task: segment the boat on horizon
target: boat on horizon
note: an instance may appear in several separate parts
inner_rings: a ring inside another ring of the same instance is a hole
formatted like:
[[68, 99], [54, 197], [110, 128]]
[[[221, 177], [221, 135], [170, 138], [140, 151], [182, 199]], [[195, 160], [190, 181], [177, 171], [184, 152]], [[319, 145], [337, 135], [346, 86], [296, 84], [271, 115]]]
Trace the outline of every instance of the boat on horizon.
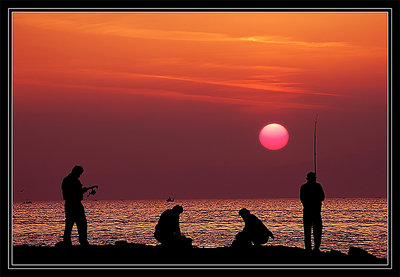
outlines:
[[169, 198], [165, 201], [170, 202], [174, 202], [174, 198], [168, 197]]

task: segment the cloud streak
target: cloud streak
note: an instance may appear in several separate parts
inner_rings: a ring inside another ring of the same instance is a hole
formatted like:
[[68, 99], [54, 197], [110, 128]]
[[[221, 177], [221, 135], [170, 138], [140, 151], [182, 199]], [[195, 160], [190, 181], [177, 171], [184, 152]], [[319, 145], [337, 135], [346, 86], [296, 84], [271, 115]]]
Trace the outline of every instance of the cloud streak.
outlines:
[[[303, 88], [300, 87], [301, 83], [280, 82], [266, 83], [260, 82], [256, 82], [249, 80], [218, 81], [206, 79], [168, 75], [147, 74], [139, 73], [118, 72], [93, 70], [87, 70], [87, 72], [91, 72], [97, 75], [101, 75], [111, 77], [121, 77], [126, 79], [133, 78], [147, 78], [162, 79], [180, 81], [204, 84], [218, 85], [223, 86], [232, 87], [236, 87], [255, 90], [264, 91], [269, 93], [274, 92], [315, 95], [326, 96], [339, 96], [338, 94], [318, 92]], [[81, 71], [84, 72], [85, 70]]]
[[[269, 83], [264, 81], [248, 79], [240, 80], [212, 80], [205, 78], [160, 74], [151, 74], [94, 69], [90, 68], [68, 70], [64, 68], [62, 76], [69, 76], [62, 80], [58, 78], [54, 79], [50, 74], [46, 79], [26, 76], [14, 79], [20, 84], [29, 84], [39, 86], [89, 90], [95, 92], [140, 94], [157, 97], [164, 97], [184, 100], [188, 100], [254, 107], [309, 109], [326, 108], [323, 104], [326, 97], [338, 97], [339, 95], [331, 93], [323, 93], [302, 88], [303, 83], [285, 82], [279, 80]], [[55, 76], [60, 75], [60, 71], [56, 71]]]
[[[291, 37], [279, 36], [258, 35], [252, 36], [230, 36], [223, 33], [188, 31], [173, 30], [149, 29], [132, 26], [126, 26], [118, 22], [114, 21], [113, 22], [104, 20], [92, 23], [83, 23], [71, 16], [69, 20], [47, 14], [41, 17], [34, 17], [29, 19], [29, 24], [42, 28], [56, 30], [71, 30], [94, 34], [105, 35], [111, 35], [130, 38], [144, 39], [163, 40], [189, 41], [204, 42], [234, 42], [255, 43], [304, 47], [312, 48], [333, 47], [341, 47], [350, 45], [346, 42], [336, 41], [325, 41], [321, 42], [315, 41], [305, 41], [297, 40]], [[19, 20], [21, 23], [23, 20]]]
[[20, 86], [55, 88], [71, 90], [82, 90], [95, 92], [114, 93], [123, 93], [143, 95], [150, 96], [171, 98], [179, 100], [186, 100], [225, 104], [246, 106], [250, 107], [261, 108], [269, 107], [269, 109], [275, 108], [296, 109], [314, 109], [319, 108], [330, 109], [324, 105], [308, 103], [294, 102], [290, 102], [286, 100], [270, 100], [270, 101], [260, 98], [256, 100], [252, 99], [238, 98], [226, 96], [219, 96], [202, 94], [184, 93], [178, 91], [165, 89], [152, 89], [150, 88], [142, 89], [126, 87], [119, 87], [113, 86], [76, 84], [55, 82], [33, 79], [26, 79], [24, 80], [18, 80], [19, 87]]

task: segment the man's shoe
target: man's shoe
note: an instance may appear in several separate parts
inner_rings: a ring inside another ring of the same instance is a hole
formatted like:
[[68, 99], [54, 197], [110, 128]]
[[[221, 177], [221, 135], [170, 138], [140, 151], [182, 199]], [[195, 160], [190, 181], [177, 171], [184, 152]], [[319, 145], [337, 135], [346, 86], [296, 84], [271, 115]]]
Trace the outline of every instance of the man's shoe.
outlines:
[[87, 242], [84, 242], [80, 243], [80, 246], [83, 247], [87, 247], [91, 245], [86, 241]]

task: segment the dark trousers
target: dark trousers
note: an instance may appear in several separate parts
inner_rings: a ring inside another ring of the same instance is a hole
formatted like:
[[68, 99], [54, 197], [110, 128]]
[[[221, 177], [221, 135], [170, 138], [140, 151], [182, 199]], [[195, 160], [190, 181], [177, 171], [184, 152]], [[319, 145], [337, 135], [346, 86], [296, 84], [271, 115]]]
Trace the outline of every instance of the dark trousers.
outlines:
[[260, 232], [258, 233], [254, 233], [254, 231], [251, 235], [249, 232], [244, 231], [240, 231], [237, 235], [236, 233], [235, 239], [232, 244], [234, 246], [238, 246], [247, 247], [252, 245], [253, 243], [256, 247], [261, 245], [268, 242], [269, 237], [264, 233]]
[[175, 248], [182, 248], [192, 247], [192, 239], [188, 238], [183, 235], [173, 233], [169, 232], [161, 232], [157, 229], [154, 234], [154, 236], [161, 244], [163, 246]]
[[65, 221], [64, 242], [71, 245], [71, 234], [74, 223], [76, 223], [78, 231], [79, 237], [79, 241], [81, 245], [88, 244], [87, 237], [87, 221], [85, 215], [84, 207], [80, 201], [65, 201], [65, 214], [66, 218]]
[[322, 221], [321, 214], [319, 213], [312, 213], [304, 212], [303, 215], [304, 237], [305, 249], [307, 250], [311, 250], [311, 228], [313, 229], [314, 243], [314, 248], [315, 250], [319, 250], [321, 244], [322, 232]]

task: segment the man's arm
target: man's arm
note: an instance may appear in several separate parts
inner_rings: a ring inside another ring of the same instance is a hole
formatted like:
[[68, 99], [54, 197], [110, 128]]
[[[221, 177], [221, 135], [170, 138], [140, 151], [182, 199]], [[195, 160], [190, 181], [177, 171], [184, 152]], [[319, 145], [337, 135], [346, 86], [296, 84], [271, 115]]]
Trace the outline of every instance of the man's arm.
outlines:
[[179, 222], [179, 215], [175, 220], [175, 227], [174, 225], [175, 232], [177, 235], [181, 235], [181, 232]]
[[86, 188], [87, 190], [95, 188], [98, 188], [98, 185], [93, 185], [95, 186], [87, 187]]
[[274, 236], [272, 232], [266, 227], [264, 223], [263, 224], [261, 220], [259, 221], [262, 225], [261, 226], [262, 230], [263, 228], [265, 232], [268, 236], [273, 238], [274, 240]]
[[320, 196], [321, 202], [325, 200], [325, 195], [324, 191], [322, 187], [322, 185], [320, 185]]
[[87, 187], [82, 187], [82, 193], [84, 193], [91, 189], [95, 188], [99, 188], [98, 187], [96, 184], [95, 186]]
[[267, 228], [268, 232], [268, 236], [271, 237], [272, 237], [273, 240], [274, 238], [274, 237], [273, 233], [269, 230]]
[[304, 202], [304, 197], [303, 186], [301, 186], [300, 191], [300, 199], [303, 204]]

